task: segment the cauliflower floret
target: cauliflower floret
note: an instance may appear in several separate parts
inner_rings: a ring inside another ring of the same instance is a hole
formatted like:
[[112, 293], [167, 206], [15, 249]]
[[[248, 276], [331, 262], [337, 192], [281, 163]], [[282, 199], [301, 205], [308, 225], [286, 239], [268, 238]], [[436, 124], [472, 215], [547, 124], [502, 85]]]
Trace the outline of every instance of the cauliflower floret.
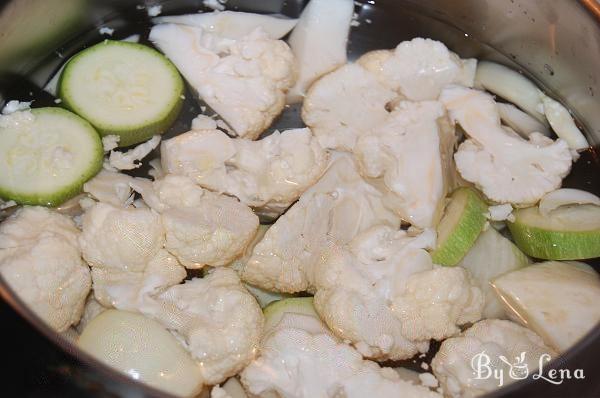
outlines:
[[[180, 15], [167, 15], [152, 19], [153, 23], [172, 23], [184, 25], [198, 26], [208, 31], [230, 39], [240, 39], [252, 32], [258, 27], [264, 29], [268, 36], [274, 39], [280, 39], [288, 34], [296, 25], [298, 21], [297, 19], [289, 19], [277, 14], [269, 15], [235, 11], [218, 11], [214, 12], [203, 12]], [[225, 4], [226, 0], [220, 2]], [[213, 0], [212, 3], [218, 2]]]
[[483, 294], [477, 284], [470, 276], [467, 270], [461, 267], [448, 267], [436, 266], [432, 270], [415, 274], [408, 279], [404, 294], [394, 297], [391, 305], [397, 317], [402, 321], [403, 333], [408, 339], [422, 338], [426, 336], [438, 340], [454, 335], [460, 331], [458, 326], [474, 322], [481, 319], [484, 302]]
[[512, 214], [513, 208], [509, 203], [505, 204], [489, 206], [486, 216], [490, 221], [503, 221], [507, 220], [510, 222], [514, 222], [515, 216]]
[[130, 184], [133, 180], [133, 177], [120, 173], [105, 170], [101, 170], [95, 177], [88, 181], [83, 186], [83, 191], [89, 194], [96, 199], [101, 202], [107, 203], [119, 207], [128, 207], [133, 203], [134, 197]]
[[280, 40], [272, 40], [260, 27], [239, 40], [226, 39], [214, 33], [208, 32], [199, 27], [178, 25], [169, 23], [153, 26], [149, 37], [151, 41], [167, 55], [192, 86], [197, 90], [200, 97], [231, 126], [238, 136], [254, 140], [271, 124], [273, 120], [284, 108], [286, 91], [294, 84], [296, 77], [294, 57], [288, 45]]
[[442, 43], [427, 39], [416, 38], [410, 41], [400, 43], [395, 50], [379, 50], [365, 54], [354, 64], [347, 64], [324, 76], [312, 85], [303, 103], [302, 118], [318, 138], [323, 147], [344, 150], [352, 150], [358, 138], [386, 121], [389, 116], [388, 109], [403, 99], [417, 101], [437, 99], [443, 88], [450, 83], [457, 83], [469, 86], [473, 85], [476, 66], [475, 60], [462, 60], [446, 48]]
[[393, 50], [379, 50], [365, 54], [357, 62], [366, 69], [378, 77], [381, 83], [400, 94], [405, 98], [413, 101], [436, 100], [444, 87], [449, 84], [455, 83], [470, 87], [474, 84], [476, 65], [476, 59], [461, 60], [456, 54], [449, 51], [443, 43], [429, 39], [415, 38], [409, 41], [402, 42]]
[[187, 281], [183, 284], [171, 287], [160, 294], [148, 300], [141, 308], [142, 313], [156, 319], [171, 331], [184, 345], [200, 365], [201, 373], [206, 384], [216, 384], [237, 373], [247, 365], [255, 356], [258, 349], [264, 322], [262, 311], [253, 296], [244, 289], [236, 272], [228, 268], [216, 268], [202, 279], [198, 278]]
[[201, 268], [206, 265], [219, 266], [225, 265], [242, 254], [257, 232], [259, 222], [258, 218], [248, 207], [231, 197], [204, 190], [187, 177], [168, 174], [162, 179], [151, 183], [147, 180], [138, 179], [132, 188], [140, 192], [148, 205], [159, 214], [166, 232], [165, 248], [172, 254], [187, 268]]
[[529, 141], [525, 140], [512, 131], [501, 126], [498, 110], [492, 96], [480, 91], [457, 86], [445, 88], [440, 98], [447, 108], [451, 119], [461, 125], [470, 138], [461, 144], [454, 156], [457, 168], [463, 178], [477, 185], [489, 199], [499, 203], [512, 203], [520, 205], [534, 204], [545, 194], [560, 187], [562, 179], [570, 172], [572, 158], [567, 143], [561, 139], [554, 141], [538, 133], [532, 133], [529, 137]]
[[146, 297], [162, 290], [167, 287], [180, 283], [186, 276], [185, 270], [177, 260], [165, 250], [160, 250], [148, 263], [142, 271], [134, 271], [97, 267], [92, 267], [92, 278], [95, 297], [102, 305], [119, 309], [133, 311], [137, 310]]
[[79, 239], [84, 259], [93, 267], [111, 268], [137, 272], [143, 271], [147, 265], [158, 253], [164, 245], [165, 240], [163, 227], [159, 215], [148, 209], [122, 209], [106, 203], [97, 203], [86, 211], [82, 219], [82, 233]]
[[51, 327], [59, 332], [64, 332], [79, 321], [91, 285], [89, 269], [83, 261], [77, 239], [79, 232], [70, 218], [43, 207], [25, 207], [20, 209], [0, 225], [0, 274], [19, 297], [42, 319]]
[[380, 367], [376, 363], [363, 359], [359, 352], [323, 330], [311, 330], [295, 327], [281, 327], [268, 334], [260, 349], [260, 356], [244, 369], [241, 375], [242, 382], [249, 392], [259, 397], [267, 397], [276, 396], [284, 398], [342, 397], [351, 398], [363, 398], [369, 396], [388, 398], [396, 397], [425, 398], [442, 398], [439, 394], [401, 379], [393, 369]]
[[185, 270], [176, 260], [163, 249], [165, 238], [163, 226], [159, 215], [149, 209], [122, 209], [103, 203], [97, 203], [84, 213], [82, 227], [83, 231], [79, 239], [84, 258], [92, 266], [92, 275], [95, 299], [105, 307], [114, 307], [125, 310], [134, 310], [146, 294], [154, 293], [164, 288], [181, 282], [186, 276]]
[[[530, 374], [538, 367], [539, 363], [545, 363], [557, 354], [553, 350], [545, 345], [540, 337], [531, 331], [510, 321], [500, 320], [484, 320], [477, 323], [457, 337], [450, 338], [443, 342], [432, 362], [433, 370], [447, 396], [468, 398], [483, 395], [498, 388], [498, 380], [494, 377], [478, 377], [473, 365], [479, 362], [484, 366], [489, 366], [490, 371], [497, 371], [502, 370], [504, 374], [504, 385], [527, 376], [526, 371]], [[482, 372], [486, 372], [486, 368], [482, 368]]]
[[371, 358], [396, 360], [410, 358], [418, 352], [427, 352], [430, 338], [439, 340], [460, 332], [457, 326], [480, 319], [483, 305], [482, 293], [471, 280], [466, 270], [459, 267], [449, 268], [434, 268], [430, 255], [424, 249], [435, 245], [434, 232], [429, 230], [415, 237], [386, 226], [376, 226], [359, 235], [345, 248], [333, 247], [315, 267], [315, 307], [328, 325], [338, 336], [353, 343], [362, 354]]
[[441, 103], [434, 101], [414, 102], [402, 101], [383, 123], [359, 138], [354, 150], [360, 164], [362, 174], [368, 177], [379, 179], [390, 193], [387, 203], [389, 207], [397, 211], [403, 219], [418, 227], [423, 228], [435, 226], [441, 216], [443, 199], [449, 186], [449, 169], [453, 168], [452, 155], [456, 139], [453, 131], [445, 117], [445, 111]]
[[386, 120], [389, 113], [385, 106], [397, 96], [395, 92], [381, 84], [373, 74], [356, 64], [347, 64], [321, 78], [311, 86], [303, 103], [302, 118], [306, 125], [309, 126], [323, 147], [344, 150], [352, 150], [359, 136]]
[[358, 172], [356, 163], [351, 155], [342, 153], [332, 155], [332, 161], [322, 178], [312, 187], [307, 190], [294, 205], [269, 228], [264, 237], [255, 247], [252, 256], [246, 264], [242, 273], [244, 281], [267, 290], [293, 293], [311, 289], [312, 283], [312, 268], [327, 245], [328, 239], [342, 245], [348, 242], [355, 236], [373, 225], [382, 224], [398, 227], [401, 219], [383, 205], [383, 194], [363, 179]]
[[309, 187], [317, 181], [327, 167], [328, 155], [321, 147], [308, 128], [277, 132], [258, 141], [243, 139], [233, 139], [218, 130], [191, 131], [164, 142], [161, 149], [162, 161], [165, 170], [170, 173], [187, 175], [202, 187], [237, 197], [242, 203], [258, 209], [261, 214], [276, 217], [287, 208]]
[[118, 135], [107, 135], [102, 137], [102, 141], [103, 147], [104, 152], [107, 153], [115, 149], [119, 146], [120, 136]]
[[161, 140], [161, 135], [155, 135], [149, 140], [140, 144], [134, 148], [127, 151], [128, 152], [111, 151], [109, 157], [109, 168], [113, 168], [119, 170], [130, 170], [138, 168], [142, 165], [140, 161], [144, 158], [158, 146]]

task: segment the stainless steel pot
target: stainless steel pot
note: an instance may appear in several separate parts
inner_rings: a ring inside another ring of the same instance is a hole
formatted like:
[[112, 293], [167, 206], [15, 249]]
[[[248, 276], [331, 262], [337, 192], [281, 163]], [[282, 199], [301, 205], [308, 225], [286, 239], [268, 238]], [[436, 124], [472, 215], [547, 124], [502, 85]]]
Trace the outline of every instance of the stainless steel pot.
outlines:
[[[368, 50], [393, 47], [402, 40], [420, 36], [440, 40], [462, 56], [493, 60], [518, 68], [569, 106], [585, 130], [591, 143], [600, 144], [600, 4], [593, 0], [361, 0], [355, 3], [361, 25], [352, 30], [349, 50], [352, 58]], [[103, 24], [116, 29], [116, 37], [137, 33], [147, 34], [150, 25], [141, 0], [7, 0], [0, 11], [0, 100], [36, 98], [39, 105], [53, 105], [52, 97], [40, 89], [64, 59], [85, 45], [101, 40], [96, 27]], [[27, 309], [4, 282], [0, 280], [0, 296], [42, 335], [70, 355], [67, 364], [71, 381], [89, 388], [89, 396], [165, 396], [158, 392], [132, 382], [79, 351], [67, 340], [55, 334]], [[596, 359], [600, 357], [600, 327], [598, 327], [552, 364], [555, 368], [584, 369], [587, 379], [556, 386], [540, 380], [524, 380], [495, 392], [493, 396], [533, 397], [600, 396], [599, 366]], [[298, 16], [306, 0], [228, 0], [231, 9]], [[595, 151], [586, 154], [587, 166], [575, 170], [574, 178], [588, 190], [600, 195], [600, 164]], [[145, 1], [151, 4], [162, 4], [164, 13], [194, 12], [203, 6], [201, 0]], [[299, 119], [293, 108], [279, 122], [280, 127], [295, 125]], [[186, 123], [178, 123], [169, 134], [185, 131]]]

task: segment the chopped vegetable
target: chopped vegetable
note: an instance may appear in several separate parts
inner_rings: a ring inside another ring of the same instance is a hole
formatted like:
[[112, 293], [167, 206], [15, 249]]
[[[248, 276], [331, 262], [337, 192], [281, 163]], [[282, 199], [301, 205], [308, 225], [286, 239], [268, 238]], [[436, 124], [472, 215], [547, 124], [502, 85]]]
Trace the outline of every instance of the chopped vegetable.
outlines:
[[149, 140], [140, 144], [126, 152], [111, 151], [109, 157], [109, 165], [118, 170], [130, 170], [141, 167], [140, 161], [144, 158], [158, 146], [161, 140], [160, 135], [155, 135]]
[[301, 195], [298, 201], [269, 228], [264, 237], [256, 246], [242, 273], [244, 281], [267, 290], [294, 293], [310, 290], [312, 281], [312, 268], [331, 242], [342, 244], [348, 243], [358, 234], [375, 225], [381, 224], [400, 227], [400, 218], [383, 204], [383, 193], [362, 178], [358, 171], [357, 164], [351, 155], [346, 153], [335, 153], [327, 170], [319, 181]]
[[60, 77], [58, 85], [58, 95], [66, 106], [90, 122], [103, 135], [120, 135], [119, 146], [127, 146], [145, 141], [154, 135], [164, 133], [177, 117], [182, 105], [181, 97], [184, 91], [183, 81], [174, 65], [157, 51], [147, 46], [129, 42], [106, 40], [82, 51], [70, 59]]
[[541, 91], [528, 79], [520, 73], [497, 63], [483, 61], [477, 66], [476, 84], [501, 97], [517, 105], [544, 125], [549, 122], [557, 136], [565, 140], [571, 149], [579, 150], [587, 148], [589, 144], [584, 136], [575, 123], [571, 115], [564, 106]]
[[486, 220], [487, 205], [476, 191], [471, 188], [459, 188], [453, 192], [447, 205], [442, 218], [437, 228], [438, 235], [436, 248], [432, 251], [432, 258], [435, 263], [450, 266], [456, 265], [465, 255], [474, 244], [477, 238], [483, 230]]
[[353, 344], [363, 356], [378, 360], [402, 360], [428, 350], [430, 339], [442, 340], [459, 332], [459, 325], [480, 320], [484, 297], [465, 269], [458, 267], [442, 267], [433, 265], [430, 255], [424, 248], [430, 247], [435, 239], [435, 233], [431, 229], [411, 237], [406, 231], [380, 225], [373, 227], [358, 235], [345, 247], [330, 245], [313, 268], [315, 283], [315, 306], [319, 314], [335, 335]]
[[294, 84], [296, 76], [293, 54], [287, 44], [280, 40], [271, 39], [265, 31], [259, 27], [238, 40], [232, 40], [204, 30], [200, 27], [167, 23], [153, 26], [149, 38], [177, 67], [203, 100], [231, 126], [233, 133], [244, 138], [255, 139], [268, 127], [284, 108], [286, 91]]
[[102, 168], [103, 148], [99, 135], [89, 123], [72, 113], [60, 108], [39, 108], [29, 111], [20, 111], [0, 116], [0, 196], [5, 199], [9, 199], [21, 204], [55, 206], [77, 195], [85, 182], [96, 174]]
[[91, 287], [89, 268], [82, 259], [78, 243], [79, 230], [69, 217], [43, 207], [32, 207], [26, 206], [19, 209], [0, 225], [0, 274], [5, 282], [11, 286], [21, 300], [50, 327], [58, 332], [64, 332], [72, 325], [77, 324], [81, 316], [86, 297]]
[[263, 313], [253, 297], [244, 289], [236, 273], [227, 267], [219, 267], [201, 278], [194, 278], [183, 283], [169, 288], [149, 300], [141, 310], [143, 314], [157, 320], [170, 330], [180, 342], [185, 342], [185, 347], [198, 363], [203, 378], [207, 384], [217, 384], [236, 374], [246, 367], [258, 354], [263, 328]]
[[347, 59], [346, 48], [354, 6], [353, 0], [311, 0], [304, 9], [296, 26], [289, 39], [290, 46], [296, 58], [298, 66], [298, 79], [295, 86], [288, 92], [287, 103], [301, 102], [311, 84], [319, 77], [346, 63]]
[[384, 397], [441, 398], [441, 395], [431, 391], [427, 388], [402, 380], [392, 368], [384, 368], [373, 362], [364, 360], [358, 351], [333, 336], [311, 312], [310, 298], [294, 299], [292, 311], [308, 312], [307, 315], [286, 311], [283, 304], [276, 308], [278, 315], [284, 313], [276, 328], [264, 335], [258, 357], [249, 364], [241, 373], [241, 380], [248, 392], [256, 396], [265, 397], [307, 398], [341, 396], [348, 398]]
[[378, 78], [382, 84], [398, 93], [404, 98], [414, 101], [433, 100], [438, 98], [443, 88], [450, 84], [459, 84], [466, 87], [473, 87], [477, 62], [473, 59], [462, 60], [441, 42], [417, 37], [411, 40], [403, 41], [394, 50], [379, 50], [367, 53], [356, 61]]
[[485, 304], [483, 312], [483, 318], [505, 318], [506, 314], [495, 292], [490, 285], [490, 281], [500, 275], [520, 268], [529, 264], [528, 258], [508, 239], [503, 236], [493, 228], [489, 228], [480, 234], [475, 243], [464, 257], [457, 265], [465, 268], [470, 271], [471, 276], [477, 281], [485, 296]]
[[131, 378], [179, 397], [194, 397], [201, 391], [203, 384], [200, 368], [175, 338], [165, 328], [155, 321], [138, 314], [110, 309], [91, 320], [79, 338], [78, 346], [104, 363]]
[[[498, 388], [498, 379], [494, 377], [477, 377], [477, 360], [481, 364], [485, 363], [493, 374], [504, 374], [503, 383], [508, 384], [534, 373], [540, 363], [544, 365], [553, 357], [557, 356], [556, 352], [544, 344], [540, 337], [526, 328], [509, 321], [492, 319], [480, 321], [465, 331], [459, 336], [448, 339], [443, 342], [438, 352], [432, 360], [432, 368], [444, 391], [444, 396], [454, 398], [473, 398], [481, 396]], [[483, 355], [487, 355], [488, 363]]]
[[547, 136], [551, 135], [549, 127], [528, 114], [522, 111], [514, 105], [506, 103], [497, 103], [499, 114], [503, 123], [504, 123], [525, 138], [529, 137], [530, 133], [537, 132]]
[[507, 225], [517, 245], [527, 254], [535, 258], [559, 260], [573, 260], [600, 257], [600, 206], [585, 204], [559, 207], [546, 215], [542, 214], [537, 206], [514, 210], [515, 221]]
[[253, 32], [257, 28], [262, 28], [268, 35], [272, 39], [280, 39], [289, 33], [296, 26], [298, 19], [288, 19], [281, 16], [275, 16], [233, 11], [224, 11], [222, 12], [199, 13], [174, 16], [164, 16], [152, 19], [156, 23], [172, 23], [199, 27], [208, 32], [214, 33], [224, 38], [237, 40], [242, 38]]
[[543, 124], [547, 123], [543, 113], [540, 109], [540, 92], [536, 85], [520, 73], [503, 65], [487, 61], [480, 61], [477, 66], [475, 82], [476, 86], [481, 87], [495, 94], [516, 105]]
[[500, 203], [510, 203], [524, 206], [534, 204], [545, 194], [560, 187], [562, 180], [570, 171], [573, 158], [566, 142], [561, 139], [555, 141], [538, 133], [530, 133], [529, 140], [525, 140], [513, 131], [502, 126], [496, 104], [492, 96], [481, 91], [458, 86], [449, 86], [443, 90], [440, 99], [446, 107], [451, 119], [463, 128], [469, 138], [461, 144], [454, 156], [457, 168], [463, 178], [477, 185], [490, 200]]
[[588, 148], [590, 146], [583, 134], [576, 125], [569, 111], [560, 103], [544, 94], [541, 94], [542, 101], [544, 112], [551, 126], [558, 136], [566, 141], [571, 149], [580, 150]]
[[327, 167], [329, 156], [308, 128], [276, 132], [258, 141], [241, 138], [232, 138], [223, 132], [215, 129], [205, 130], [194, 130], [180, 135], [164, 142], [161, 149], [162, 163], [166, 172], [181, 175], [187, 175], [202, 187], [236, 197], [243, 203], [254, 208], [259, 214], [268, 218], [275, 218], [288, 208], [307, 189], [319, 179]]
[[502, 275], [492, 282], [510, 317], [518, 321], [540, 335], [547, 344], [559, 352], [564, 352], [574, 344], [596, 325], [600, 316], [600, 278], [594, 269], [584, 263], [548, 261], [543, 263], [536, 264]]
[[562, 206], [574, 204], [592, 204], [600, 207], [600, 198], [594, 194], [581, 190], [576, 189], [562, 188], [547, 194], [539, 201], [539, 211], [544, 216], [549, 216], [552, 211]]
[[414, 226], [421, 228], [435, 227], [442, 215], [443, 201], [450, 184], [447, 171], [453, 168], [452, 158], [456, 137], [447, 117], [443, 105], [437, 101], [401, 101], [389, 115], [386, 121], [360, 137], [353, 150], [359, 162], [362, 174], [366, 177], [375, 180], [387, 195], [386, 205], [397, 212], [404, 220]]

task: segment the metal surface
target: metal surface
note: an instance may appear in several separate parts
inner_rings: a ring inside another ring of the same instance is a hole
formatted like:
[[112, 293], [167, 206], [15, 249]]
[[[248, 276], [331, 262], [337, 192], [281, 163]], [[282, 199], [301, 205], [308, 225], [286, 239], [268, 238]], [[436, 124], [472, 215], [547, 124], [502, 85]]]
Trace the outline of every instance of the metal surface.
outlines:
[[[356, 8], [361, 24], [352, 30], [349, 49], [351, 59], [371, 49], [394, 47], [399, 41], [419, 36], [441, 40], [463, 57], [473, 57], [498, 61], [520, 69], [569, 106], [582, 124], [592, 142], [600, 144], [600, 26], [597, 18], [600, 14], [596, 0], [415, 0], [360, 0]], [[4, 4], [0, 12], [0, 99], [36, 100], [37, 105], [54, 105], [53, 97], [40, 90], [50, 76], [68, 56], [84, 46], [102, 40], [96, 28], [103, 24], [116, 29], [115, 39], [135, 33], [147, 34], [150, 24], [144, 9], [135, 8], [145, 2], [130, 0], [14, 0]], [[70, 380], [96, 391], [89, 396], [158, 396], [158, 392], [137, 385], [78, 351], [66, 340], [51, 331], [17, 299], [4, 282], [0, 280], [0, 294], [11, 306], [38, 330], [43, 338], [59, 346], [72, 357]], [[597, 359], [600, 355], [600, 330], [596, 329], [553, 365], [571, 368], [583, 367], [589, 376], [586, 383], [556, 386], [541, 381], [516, 383], [494, 394], [498, 396], [542, 396], [547, 397], [600, 396], [600, 383], [591, 379], [598, 375]], [[229, 8], [297, 16], [305, 0], [228, 0]], [[574, 178], [566, 182], [570, 186], [578, 186], [598, 193], [600, 187], [598, 159], [591, 151], [578, 164]], [[164, 13], [196, 12], [202, 6], [202, 0], [149, 1], [162, 4]], [[193, 114], [199, 108], [190, 95], [187, 112], [168, 134], [176, 134], [186, 129]], [[297, 109], [291, 108], [279, 119], [275, 127], [294, 127], [299, 121]]]

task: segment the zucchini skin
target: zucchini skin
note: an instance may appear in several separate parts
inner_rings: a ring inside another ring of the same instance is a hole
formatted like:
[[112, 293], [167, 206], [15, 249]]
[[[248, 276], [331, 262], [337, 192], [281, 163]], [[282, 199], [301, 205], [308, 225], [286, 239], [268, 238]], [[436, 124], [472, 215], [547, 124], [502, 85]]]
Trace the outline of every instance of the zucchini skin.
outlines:
[[[468, 252], [475, 242], [481, 233], [487, 220], [485, 214], [488, 208], [485, 202], [481, 197], [478, 192], [471, 188], [465, 187], [456, 189], [451, 195], [451, 199], [460, 194], [466, 202], [461, 215], [456, 224], [452, 234], [431, 252], [432, 260], [435, 264], [447, 266], [456, 266]], [[463, 232], [460, 236], [454, 232], [459, 231]]]
[[[508, 223], [508, 227], [517, 246], [528, 255], [535, 258], [547, 260], [579, 260], [600, 257], [600, 230], [588, 231], [559, 231], [545, 230], [540, 228], [519, 223], [518, 220], [514, 223]], [[538, 237], [544, 237], [540, 240]]]

